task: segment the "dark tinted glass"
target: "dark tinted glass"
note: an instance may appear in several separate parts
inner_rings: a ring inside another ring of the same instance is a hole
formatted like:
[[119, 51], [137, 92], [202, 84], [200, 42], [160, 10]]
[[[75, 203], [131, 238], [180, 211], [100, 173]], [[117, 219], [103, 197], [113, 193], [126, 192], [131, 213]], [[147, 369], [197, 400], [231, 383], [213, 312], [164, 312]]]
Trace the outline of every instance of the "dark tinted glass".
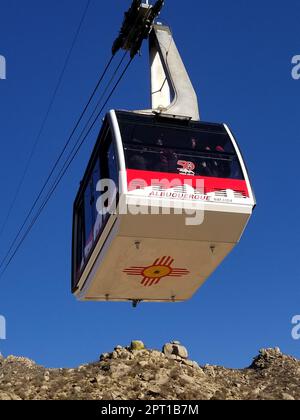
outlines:
[[77, 215], [77, 230], [76, 235], [77, 239], [76, 256], [76, 273], [80, 271], [82, 264], [84, 260], [85, 237], [84, 224], [84, 216], [83, 203], [82, 203], [79, 208]]
[[96, 223], [98, 219], [98, 214], [96, 209], [96, 205], [99, 194], [96, 190], [97, 184], [100, 179], [100, 170], [99, 159], [97, 159], [88, 178], [88, 182], [84, 191], [83, 201], [77, 214], [77, 242], [76, 265], [77, 274], [84, 267], [86, 259], [87, 259], [93, 247], [95, 239], [95, 233], [94, 231]]
[[198, 152], [219, 150], [226, 153], [234, 154], [235, 152], [231, 140], [227, 133], [221, 133], [207, 132], [195, 129], [191, 129], [179, 127], [157, 126], [145, 125], [121, 122], [121, 131], [123, 142], [138, 145], [154, 147], [164, 147], [168, 149], [184, 150], [193, 152], [198, 151]]
[[208, 177], [239, 179], [244, 179], [237, 158], [232, 155], [190, 153], [182, 151], [170, 150], [153, 150], [142, 148], [132, 147], [129, 145], [125, 145], [125, 154], [128, 169], [168, 173], [173, 173], [185, 175], [190, 175]]
[[127, 168], [132, 169], [159, 172], [163, 172], [221, 178], [244, 179], [242, 171], [230, 137], [222, 125], [210, 125], [198, 123], [193, 123], [189, 126], [177, 126], [159, 123], [155, 120], [143, 119], [138, 116], [135, 120], [131, 118], [124, 118], [120, 115], [119, 122], [124, 148]]
[[97, 202], [101, 192], [97, 190], [97, 185], [100, 179], [110, 179], [115, 182], [116, 190], [113, 197], [117, 198], [119, 178], [119, 174], [116, 155], [114, 146], [110, 132], [108, 131], [101, 143], [99, 142], [100, 147], [95, 150], [92, 163], [89, 170], [86, 174], [83, 183], [84, 187], [81, 194], [81, 203], [77, 209], [76, 254], [76, 277], [77, 279], [85, 266], [97, 240], [104, 228], [109, 218], [109, 214], [98, 213], [97, 208]]

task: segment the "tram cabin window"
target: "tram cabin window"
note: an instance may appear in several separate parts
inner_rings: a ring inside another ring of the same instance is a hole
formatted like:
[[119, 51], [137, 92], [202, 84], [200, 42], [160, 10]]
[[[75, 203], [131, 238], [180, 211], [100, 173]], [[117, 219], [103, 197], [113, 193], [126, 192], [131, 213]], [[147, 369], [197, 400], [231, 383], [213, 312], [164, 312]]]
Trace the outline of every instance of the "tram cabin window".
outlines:
[[[147, 124], [147, 120], [145, 117], [145, 123], [135, 122], [128, 119], [124, 120], [121, 118], [119, 122], [124, 146], [126, 165], [128, 169], [168, 173], [183, 173], [206, 177], [227, 178], [242, 180], [244, 179], [243, 173], [236, 153], [230, 137], [222, 125], [208, 125], [200, 123], [193, 123], [191, 127], [176, 126], [169, 124]], [[191, 163], [191, 170], [185, 170], [180, 166], [179, 162], [187, 162]]]
[[116, 190], [111, 192], [113, 195], [109, 201], [111, 202], [113, 198], [117, 201], [119, 182], [119, 170], [117, 164], [115, 149], [110, 132], [108, 132], [104, 140], [100, 142], [95, 152], [88, 171], [85, 176], [82, 185], [81, 191], [77, 199], [78, 205], [75, 216], [76, 230], [76, 250], [75, 265], [76, 277], [79, 277], [87, 262], [110, 216], [110, 213], [100, 212], [97, 211], [97, 203], [102, 193], [108, 191], [99, 191], [98, 184], [101, 179], [110, 179], [114, 181]]

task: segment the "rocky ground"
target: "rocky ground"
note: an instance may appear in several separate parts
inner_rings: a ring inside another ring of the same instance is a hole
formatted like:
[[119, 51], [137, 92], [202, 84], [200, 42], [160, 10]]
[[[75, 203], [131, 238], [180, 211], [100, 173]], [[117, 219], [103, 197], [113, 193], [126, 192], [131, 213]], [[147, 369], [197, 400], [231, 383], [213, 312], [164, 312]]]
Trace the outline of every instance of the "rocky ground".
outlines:
[[103, 354], [98, 362], [82, 366], [76, 369], [56, 369], [48, 370], [27, 359], [10, 356], [6, 358], [0, 357], [0, 400], [76, 400], [80, 399], [115, 400], [216, 400], [232, 399], [234, 400], [257, 399], [275, 400], [273, 399], [300, 400], [300, 360], [282, 354], [279, 349], [261, 350], [259, 356], [255, 358], [251, 366], [242, 370], [227, 369], [215, 366], [205, 366], [201, 367], [195, 362], [188, 360], [187, 350], [177, 342], [170, 343], [164, 346], [163, 352], [145, 349], [142, 342], [133, 342], [130, 347], [124, 348], [119, 346], [111, 353]]

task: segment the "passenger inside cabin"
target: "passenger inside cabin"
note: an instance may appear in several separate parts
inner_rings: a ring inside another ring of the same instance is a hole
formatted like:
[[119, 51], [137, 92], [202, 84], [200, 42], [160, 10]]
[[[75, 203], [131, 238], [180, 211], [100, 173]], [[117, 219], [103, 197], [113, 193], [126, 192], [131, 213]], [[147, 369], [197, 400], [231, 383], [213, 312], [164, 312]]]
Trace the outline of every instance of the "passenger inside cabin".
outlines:
[[138, 145], [137, 150], [131, 153], [131, 155], [129, 159], [129, 167], [133, 169], [146, 171], [147, 169], [147, 161], [144, 155], [144, 151], [142, 147], [142, 142], [135, 138], [132, 140], [133, 144]]
[[158, 139], [156, 143], [157, 146], [159, 146], [159, 150], [158, 159], [156, 162], [155, 167], [155, 171], [167, 173], [176, 173], [177, 171], [177, 167], [178, 157], [174, 150], [164, 147], [164, 134], [162, 133]]
[[231, 173], [231, 161], [225, 156], [224, 155], [225, 151], [223, 147], [224, 146], [219, 145], [215, 147], [215, 151], [219, 153], [218, 159], [215, 162], [216, 170], [217, 168], [218, 177], [223, 178], [229, 178]]

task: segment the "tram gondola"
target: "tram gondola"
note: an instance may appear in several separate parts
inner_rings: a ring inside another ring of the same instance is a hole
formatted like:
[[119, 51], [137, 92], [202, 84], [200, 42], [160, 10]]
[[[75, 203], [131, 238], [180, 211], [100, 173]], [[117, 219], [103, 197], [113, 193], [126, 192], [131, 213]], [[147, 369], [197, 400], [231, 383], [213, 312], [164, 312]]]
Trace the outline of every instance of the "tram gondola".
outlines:
[[[176, 302], [188, 300], [216, 269], [239, 241], [255, 207], [255, 198], [243, 157], [234, 136], [226, 124], [207, 123], [200, 121], [196, 96], [169, 29], [160, 25], [153, 25], [150, 38], [151, 75], [152, 87], [152, 109], [147, 111], [124, 111], [112, 110], [106, 116], [74, 204], [72, 258], [72, 292], [79, 300], [88, 301]], [[169, 82], [163, 84], [163, 89], [157, 89], [165, 79]], [[163, 45], [170, 45], [168, 53]]]

